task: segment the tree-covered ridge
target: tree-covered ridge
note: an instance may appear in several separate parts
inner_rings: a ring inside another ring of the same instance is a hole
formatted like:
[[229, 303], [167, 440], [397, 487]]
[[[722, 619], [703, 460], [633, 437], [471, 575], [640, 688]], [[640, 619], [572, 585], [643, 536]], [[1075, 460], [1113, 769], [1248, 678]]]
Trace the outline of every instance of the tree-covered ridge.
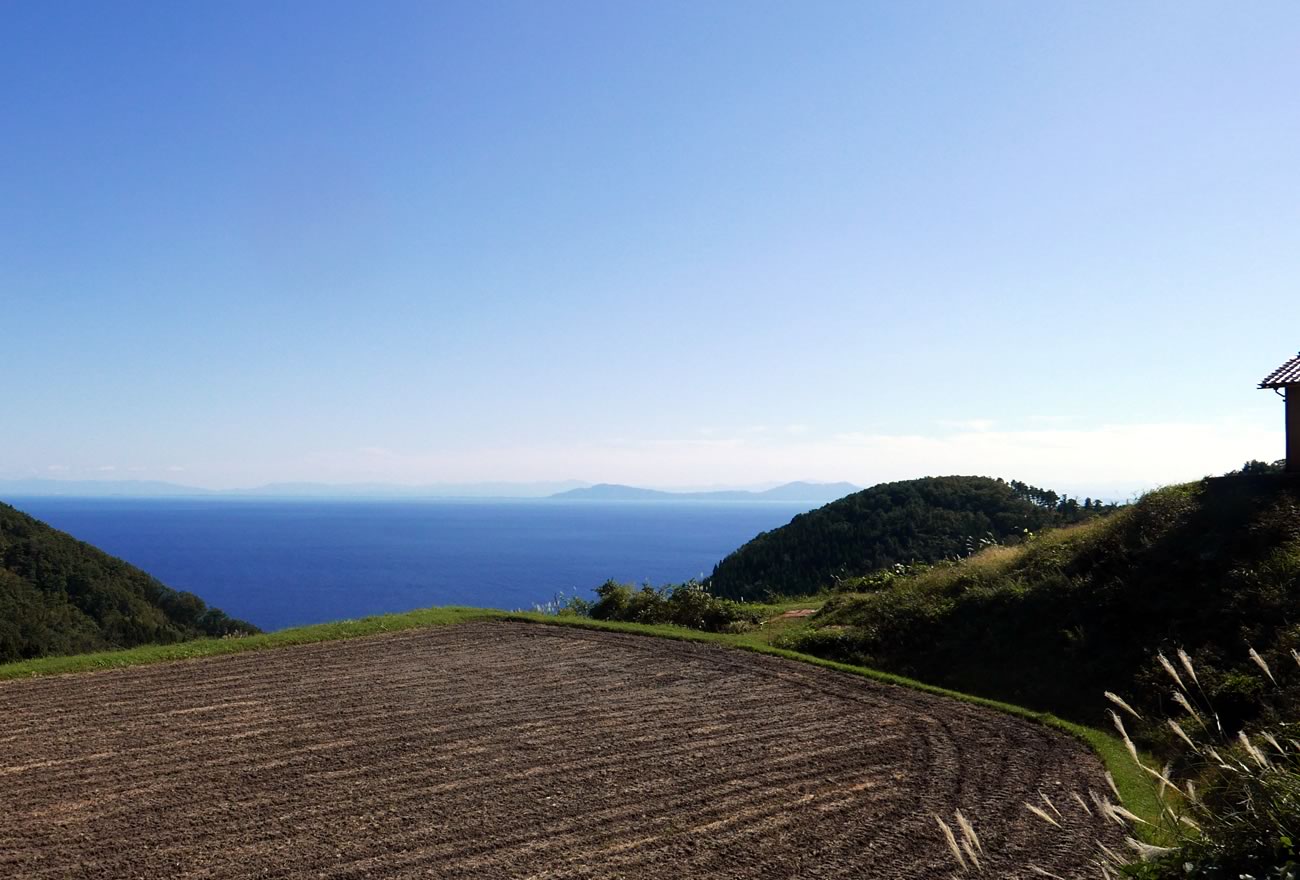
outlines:
[[853, 494], [795, 518], [786, 526], [761, 534], [719, 562], [707, 584], [715, 594], [729, 598], [762, 599], [773, 596], [808, 594], [831, 586], [839, 580], [866, 575], [897, 563], [926, 562], [967, 555], [982, 541], [1004, 542], [1047, 527], [1081, 521], [1110, 508], [1088, 499], [1082, 502], [1023, 483], [983, 477], [947, 476], [882, 484]]
[[1253, 647], [1278, 673], [1284, 717], [1293, 717], [1300, 704], [1300, 675], [1292, 651], [1300, 648], [1300, 481], [1280, 475], [1221, 477], [1155, 491], [1114, 515], [1087, 525], [1045, 533], [1015, 547], [994, 547], [961, 562], [934, 566], [880, 582], [878, 588], [831, 598], [795, 647], [820, 656], [857, 662], [949, 687], [1093, 722], [1102, 714], [1101, 692], [1116, 691], [1145, 713], [1165, 711], [1169, 682], [1152, 658], [1158, 650], [1174, 658], [1182, 648], [1198, 668], [1198, 684], [1229, 730], [1262, 710], [1266, 689], [1247, 653]]
[[193, 594], [170, 589], [146, 573], [5, 504], [0, 504], [0, 662], [38, 657], [179, 641], [202, 636], [220, 636], [237, 632], [257, 632], [257, 628], [210, 607]]

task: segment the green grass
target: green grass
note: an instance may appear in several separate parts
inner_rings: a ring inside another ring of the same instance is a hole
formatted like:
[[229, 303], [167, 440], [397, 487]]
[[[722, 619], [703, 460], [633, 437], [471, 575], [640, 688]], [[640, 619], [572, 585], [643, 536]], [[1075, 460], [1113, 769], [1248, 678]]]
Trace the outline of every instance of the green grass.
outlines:
[[441, 607], [295, 628], [237, 638], [201, 639], [162, 645], [152, 645], [122, 650], [34, 659], [0, 665], [0, 681], [19, 678], [84, 672], [241, 653], [251, 651], [359, 637], [429, 626], [447, 625], [502, 617], [503, 613], [485, 609], [454, 607]]
[[[743, 633], [708, 633], [677, 626], [598, 621], [576, 616], [458, 607], [441, 607], [296, 628], [241, 638], [207, 639], [99, 653], [43, 658], [0, 665], [0, 681], [39, 676], [77, 673], [216, 656], [353, 638], [424, 627], [450, 625], [473, 621], [500, 620], [618, 632], [722, 645], [810, 664], [856, 676], [947, 697], [1024, 718], [1067, 733], [1083, 741], [1096, 752], [1115, 779], [1126, 808], [1153, 822], [1159, 812], [1155, 795], [1140, 770], [1134, 766], [1120, 740], [1100, 730], [1006, 703], [966, 694], [873, 669], [824, 659], [772, 645], [777, 636], [807, 626], [807, 618], [781, 621]], [[818, 600], [798, 600], [764, 607], [774, 615], [787, 610], [818, 607]]]

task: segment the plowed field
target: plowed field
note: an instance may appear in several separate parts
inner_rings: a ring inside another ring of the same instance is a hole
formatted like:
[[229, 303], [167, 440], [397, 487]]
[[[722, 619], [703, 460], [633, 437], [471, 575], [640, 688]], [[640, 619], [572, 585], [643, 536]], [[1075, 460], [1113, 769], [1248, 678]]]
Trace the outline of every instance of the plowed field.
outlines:
[[[954, 864], [932, 816], [960, 809], [973, 820], [985, 847], [986, 876], [1027, 877], [1030, 860], [1065, 877], [1082, 876], [1095, 836], [1108, 833], [1068, 796], [1071, 790], [1106, 790], [1099, 762], [1077, 742], [1001, 713], [788, 661], [706, 645], [527, 624], [480, 623], [124, 670], [0, 684], [0, 878], [692, 878], [933, 878], [953, 875]], [[1065, 832], [1056, 831], [1024, 810], [1042, 789], [1061, 810]]]

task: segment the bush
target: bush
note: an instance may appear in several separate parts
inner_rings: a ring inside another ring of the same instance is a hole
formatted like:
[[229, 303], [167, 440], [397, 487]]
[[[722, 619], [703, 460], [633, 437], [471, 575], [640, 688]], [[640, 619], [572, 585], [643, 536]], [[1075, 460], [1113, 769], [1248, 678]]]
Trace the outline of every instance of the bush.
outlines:
[[650, 624], [672, 624], [710, 632], [734, 631], [762, 621], [763, 614], [758, 609], [748, 608], [742, 603], [714, 596], [696, 581], [656, 588], [646, 585], [639, 589], [610, 580], [596, 589], [597, 600], [579, 609], [592, 619]]

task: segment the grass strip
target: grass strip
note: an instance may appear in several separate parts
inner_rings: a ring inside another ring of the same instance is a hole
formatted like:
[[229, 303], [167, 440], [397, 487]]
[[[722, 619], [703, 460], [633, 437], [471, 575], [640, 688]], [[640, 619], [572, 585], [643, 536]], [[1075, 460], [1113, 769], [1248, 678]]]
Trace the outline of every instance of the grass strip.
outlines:
[[233, 638], [207, 638], [161, 645], [148, 645], [129, 649], [74, 655], [50, 657], [0, 664], [0, 681], [38, 676], [78, 673], [166, 662], [236, 654], [245, 652], [361, 637], [404, 630], [499, 618], [503, 613], [487, 609], [456, 607], [437, 607], [408, 612], [291, 628], [269, 633]]

